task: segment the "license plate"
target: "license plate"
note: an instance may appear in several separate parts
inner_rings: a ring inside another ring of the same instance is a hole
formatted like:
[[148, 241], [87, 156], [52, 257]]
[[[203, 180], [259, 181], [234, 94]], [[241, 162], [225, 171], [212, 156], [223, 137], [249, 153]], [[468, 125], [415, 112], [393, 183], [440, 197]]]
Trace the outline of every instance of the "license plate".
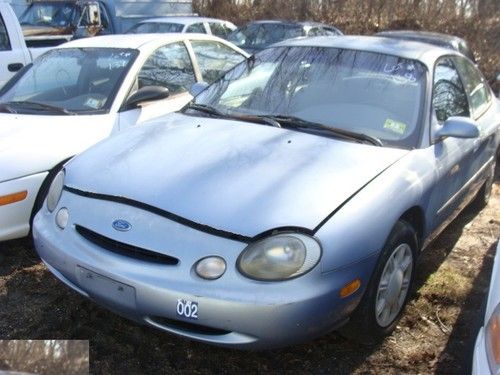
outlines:
[[80, 286], [92, 296], [97, 297], [111, 304], [121, 306], [128, 308], [135, 309], [136, 303], [135, 288], [89, 270], [81, 266], [77, 266], [78, 276]]
[[176, 312], [178, 316], [179, 316], [191, 319], [198, 319], [198, 302], [182, 299], [178, 299], [177, 302]]

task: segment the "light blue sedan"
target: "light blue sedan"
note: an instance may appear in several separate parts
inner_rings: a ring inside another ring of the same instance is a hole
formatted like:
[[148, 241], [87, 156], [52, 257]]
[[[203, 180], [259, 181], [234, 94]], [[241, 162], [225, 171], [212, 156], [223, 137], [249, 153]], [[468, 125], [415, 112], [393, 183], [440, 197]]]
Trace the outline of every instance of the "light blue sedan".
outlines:
[[351, 332], [371, 340], [384, 337], [394, 329], [410, 294], [418, 255], [472, 198], [485, 205], [490, 195], [499, 141], [500, 104], [473, 62], [456, 52], [425, 44], [375, 37], [322, 37], [282, 42], [246, 60], [203, 91], [180, 112], [106, 140], [69, 162], [54, 180], [44, 207], [34, 219], [34, 237], [38, 253], [54, 276], [83, 295], [137, 322], [207, 343], [240, 348], [266, 348], [290, 345], [319, 336], [348, 323]]

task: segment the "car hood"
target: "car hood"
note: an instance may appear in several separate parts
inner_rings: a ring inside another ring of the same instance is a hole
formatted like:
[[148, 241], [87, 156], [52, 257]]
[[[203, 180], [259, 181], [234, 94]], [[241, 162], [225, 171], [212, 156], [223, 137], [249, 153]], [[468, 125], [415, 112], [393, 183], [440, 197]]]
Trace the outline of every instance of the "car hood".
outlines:
[[56, 116], [50, 115], [31, 115], [0, 113], [0, 182], [49, 170], [62, 161], [82, 151], [110, 134], [116, 115], [111, 114], [99, 115]]
[[82, 191], [123, 198], [151, 206], [213, 229], [243, 236], [252, 237], [270, 229], [282, 227], [299, 227], [312, 229], [366, 184], [409, 151], [355, 143], [268, 126], [237, 121], [195, 117], [172, 113], [161, 121], [130, 130], [99, 144], [71, 161], [68, 166], [65, 185]]

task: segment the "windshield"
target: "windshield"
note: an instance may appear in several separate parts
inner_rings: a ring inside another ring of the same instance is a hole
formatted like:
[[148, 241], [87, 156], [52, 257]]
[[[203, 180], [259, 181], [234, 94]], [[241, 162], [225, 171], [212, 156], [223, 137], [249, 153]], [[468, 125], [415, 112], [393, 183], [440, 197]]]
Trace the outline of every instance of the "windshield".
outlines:
[[249, 115], [291, 117], [377, 138], [385, 144], [406, 148], [416, 147], [419, 135], [419, 116], [423, 101], [425, 67], [419, 62], [398, 57], [369, 52], [318, 47], [279, 47], [267, 49], [243, 62], [197, 96], [194, 103], [212, 107], [221, 113]]
[[[111, 48], [62, 48], [52, 50], [36, 59], [31, 67], [6, 90], [0, 98], [0, 110], [19, 113], [53, 114], [57, 108], [75, 113], [103, 113], [108, 111], [114, 99], [116, 92], [124, 78], [126, 73], [138, 54], [138, 50]], [[45, 111], [40, 105], [41, 103], [47, 107]], [[38, 104], [34, 108], [33, 104]]]
[[127, 31], [127, 34], [148, 33], [173, 33], [182, 32], [183, 26], [184, 25], [176, 23], [152, 22], [146, 22], [137, 24]]
[[70, 26], [75, 14], [75, 3], [55, 2], [47, 3], [32, 3], [20, 17], [20, 24], [23, 25], [45, 26], [56, 27], [66, 27]]
[[262, 49], [271, 44], [284, 40], [305, 35], [302, 26], [291, 24], [269, 23], [253, 23], [235, 31], [228, 36], [228, 40], [229, 40], [241, 48]]

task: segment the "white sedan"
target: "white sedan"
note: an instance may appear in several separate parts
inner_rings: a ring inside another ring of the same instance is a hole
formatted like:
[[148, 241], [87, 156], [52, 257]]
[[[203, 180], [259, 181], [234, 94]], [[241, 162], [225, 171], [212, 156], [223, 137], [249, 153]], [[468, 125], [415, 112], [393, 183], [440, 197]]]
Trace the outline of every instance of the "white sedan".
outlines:
[[217, 37], [198, 34], [143, 34], [139, 35], [113, 35], [77, 40], [62, 45], [41, 56], [10, 80], [0, 92], [0, 241], [26, 236], [29, 232], [32, 219], [42, 203], [52, 179], [65, 161], [103, 139], [119, 131], [146, 120], [180, 109], [193, 98], [187, 90], [196, 82], [212, 82], [248, 56], [244, 51]]

